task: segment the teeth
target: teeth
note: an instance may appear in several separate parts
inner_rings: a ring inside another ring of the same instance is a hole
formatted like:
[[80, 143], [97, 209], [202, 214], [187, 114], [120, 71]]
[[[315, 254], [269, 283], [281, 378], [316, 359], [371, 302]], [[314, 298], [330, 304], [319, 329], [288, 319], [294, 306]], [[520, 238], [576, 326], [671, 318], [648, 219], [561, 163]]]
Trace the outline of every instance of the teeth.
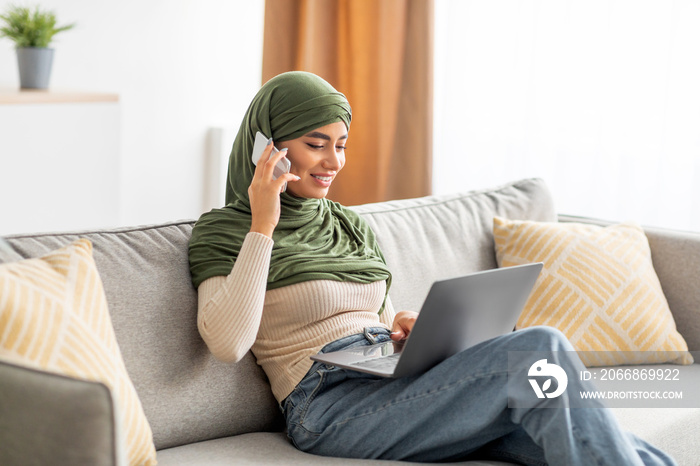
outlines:
[[313, 176], [318, 179], [325, 182], [333, 180], [332, 179], [332, 177], [327, 177], [312, 175]]

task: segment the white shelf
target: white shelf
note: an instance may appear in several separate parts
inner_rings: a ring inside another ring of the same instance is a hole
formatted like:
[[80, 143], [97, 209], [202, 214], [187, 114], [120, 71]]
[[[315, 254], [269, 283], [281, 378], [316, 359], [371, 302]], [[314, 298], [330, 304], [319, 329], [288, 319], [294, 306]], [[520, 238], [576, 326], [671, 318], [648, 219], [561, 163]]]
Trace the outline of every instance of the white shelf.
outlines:
[[60, 90], [55, 90], [51, 89], [47, 90], [16, 89], [0, 87], [0, 105], [31, 104], [72, 103], [99, 102], [119, 102], [119, 94]]

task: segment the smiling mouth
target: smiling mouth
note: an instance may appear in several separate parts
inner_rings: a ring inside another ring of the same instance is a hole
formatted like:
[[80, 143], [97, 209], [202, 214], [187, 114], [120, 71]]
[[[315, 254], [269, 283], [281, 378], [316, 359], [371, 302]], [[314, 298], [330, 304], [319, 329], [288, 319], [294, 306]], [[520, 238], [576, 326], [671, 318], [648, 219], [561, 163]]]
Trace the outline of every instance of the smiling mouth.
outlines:
[[310, 175], [313, 176], [315, 178], [325, 182], [329, 182], [334, 178], [331, 176], [324, 176]]

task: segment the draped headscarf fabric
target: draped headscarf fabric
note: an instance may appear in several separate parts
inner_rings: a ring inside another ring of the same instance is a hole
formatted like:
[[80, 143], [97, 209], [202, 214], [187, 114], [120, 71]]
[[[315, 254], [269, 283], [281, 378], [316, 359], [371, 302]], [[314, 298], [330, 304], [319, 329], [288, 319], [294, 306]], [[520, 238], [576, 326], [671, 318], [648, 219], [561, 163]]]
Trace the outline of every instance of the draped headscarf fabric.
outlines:
[[[255, 136], [258, 131], [278, 142], [295, 139], [322, 126], [341, 121], [349, 128], [351, 119], [351, 110], [346, 98], [323, 79], [313, 74], [304, 72], [288, 72], [274, 77], [263, 86], [250, 104], [236, 137], [230, 157], [226, 191], [226, 206], [203, 214], [195, 224], [189, 246], [189, 261], [193, 283], [196, 288], [209, 277], [229, 275], [251, 224], [251, 214], [248, 191], [255, 169], [251, 156]], [[281, 198], [281, 216], [273, 235], [274, 242], [268, 279], [268, 290], [306, 281], [323, 279], [367, 283], [386, 279], [388, 292], [391, 280], [391, 275], [371, 229], [357, 213], [327, 199], [305, 199], [282, 193]]]

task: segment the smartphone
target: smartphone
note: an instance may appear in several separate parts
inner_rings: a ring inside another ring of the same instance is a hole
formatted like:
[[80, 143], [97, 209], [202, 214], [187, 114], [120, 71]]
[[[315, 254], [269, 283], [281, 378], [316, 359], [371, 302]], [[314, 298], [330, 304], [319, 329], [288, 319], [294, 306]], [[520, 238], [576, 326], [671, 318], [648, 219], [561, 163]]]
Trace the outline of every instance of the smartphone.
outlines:
[[[257, 166], [258, 161], [266, 147], [269, 139], [259, 131], [256, 134], [252, 155], [252, 162]], [[273, 172], [273, 179], [276, 179], [284, 174], [289, 172], [291, 168], [291, 162], [284, 156], [276, 165]], [[280, 151], [274, 146], [273, 147], [271, 156]], [[286, 182], [281, 192], [286, 191]]]

